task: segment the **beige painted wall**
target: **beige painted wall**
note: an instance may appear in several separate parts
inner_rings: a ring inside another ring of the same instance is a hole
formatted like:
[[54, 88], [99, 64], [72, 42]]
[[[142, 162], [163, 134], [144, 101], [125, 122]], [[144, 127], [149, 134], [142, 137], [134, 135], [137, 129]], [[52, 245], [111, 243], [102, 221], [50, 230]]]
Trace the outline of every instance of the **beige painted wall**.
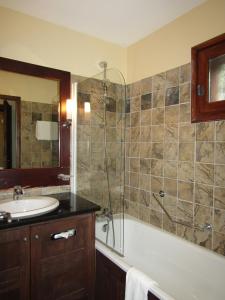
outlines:
[[0, 7], [0, 56], [6, 57], [32, 63], [65, 70], [77, 75], [88, 76], [92, 76], [100, 72], [97, 65], [99, 61], [106, 60], [109, 66], [117, 68], [126, 76], [126, 49], [114, 44], [83, 34], [44, 21], [33, 17], [28, 16], [18, 12]]
[[1, 22], [0, 31], [1, 40], [0, 47], [0, 56], [2, 56], [38, 64], [61, 69], [69, 71], [74, 74], [84, 76], [92, 76], [99, 72], [97, 63], [102, 60], [108, 61], [109, 67], [118, 68], [124, 75], [128, 82], [132, 82], [161, 72], [186, 63], [190, 61], [190, 50], [192, 46], [225, 32], [225, 0], [208, 0], [208, 1], [170, 23], [144, 39], [127, 48], [123, 48], [114, 44], [103, 41], [84, 34], [79, 33], [11, 10], [0, 7], [0, 18]]
[[51, 104], [59, 102], [59, 86], [57, 81], [39, 78], [15, 73], [3, 71], [0, 70], [0, 94], [21, 97], [21, 101], [30, 101], [34, 102], [47, 103]]
[[191, 47], [202, 42], [225, 32], [225, 0], [209, 0], [186, 14], [180, 17], [144, 39], [127, 48], [127, 82], [133, 82], [146, 77], [154, 75], [161, 72], [181, 65], [190, 62], [191, 58]]

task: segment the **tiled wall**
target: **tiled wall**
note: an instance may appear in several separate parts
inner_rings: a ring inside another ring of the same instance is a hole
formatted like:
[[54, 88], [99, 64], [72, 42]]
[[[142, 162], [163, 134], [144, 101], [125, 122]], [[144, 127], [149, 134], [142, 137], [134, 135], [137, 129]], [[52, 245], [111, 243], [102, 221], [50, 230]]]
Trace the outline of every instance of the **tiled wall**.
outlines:
[[[132, 84], [128, 86], [128, 99], [126, 105], [126, 152], [125, 195], [125, 208], [126, 212], [140, 219], [195, 243], [225, 255], [225, 121], [212, 122], [192, 124], [190, 120], [190, 63]], [[160, 190], [166, 191], [166, 196], [161, 201], [170, 214], [175, 220], [183, 222], [189, 226], [172, 223], [152, 196], [153, 191], [160, 198], [158, 194]], [[201, 226], [207, 222], [213, 225], [213, 231], [202, 231]]]
[[[70, 185], [64, 185], [62, 186], [54, 186], [42, 187], [30, 188], [26, 188], [24, 191], [24, 195], [27, 196], [33, 196], [46, 195], [62, 193], [70, 192]], [[0, 190], [0, 201], [3, 200], [10, 198], [12, 198], [13, 194], [13, 189], [7, 189], [3, 190]]]
[[21, 168], [28, 168], [49, 167], [53, 167], [58, 166], [59, 157], [58, 150], [59, 141], [41, 141], [37, 140], [35, 132], [36, 128], [36, 120], [49, 121], [58, 121], [58, 104], [50, 104], [35, 102], [21, 101]]
[[[104, 91], [102, 81], [95, 79], [88, 79], [78, 84], [78, 107], [77, 130], [77, 193], [82, 196], [104, 207], [109, 207], [108, 183], [107, 182], [107, 171], [105, 161], [105, 137], [106, 139], [107, 162], [112, 206], [113, 212], [119, 212], [123, 207], [123, 202], [121, 196], [121, 191], [124, 181], [124, 135], [125, 131], [124, 124], [124, 88], [118, 84], [110, 83], [107, 89], [107, 99], [104, 98]], [[85, 112], [84, 107], [84, 102], [89, 102], [91, 106], [91, 113]], [[104, 101], [106, 101], [106, 120], [104, 113]], [[104, 135], [106, 128], [106, 137]]]

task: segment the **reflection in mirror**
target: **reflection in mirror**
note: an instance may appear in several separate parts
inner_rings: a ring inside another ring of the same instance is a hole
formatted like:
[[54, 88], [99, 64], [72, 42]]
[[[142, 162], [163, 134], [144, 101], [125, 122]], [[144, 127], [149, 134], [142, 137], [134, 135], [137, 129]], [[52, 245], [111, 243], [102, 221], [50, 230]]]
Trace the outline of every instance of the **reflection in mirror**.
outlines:
[[19, 138], [20, 132], [19, 134], [20, 128], [20, 119], [19, 115], [20, 107], [20, 98], [12, 96], [4, 95], [0, 95], [0, 169], [19, 168], [20, 166], [20, 142]]
[[221, 56], [216, 57], [209, 60], [209, 102], [216, 101], [221, 101], [225, 100], [225, 55], [221, 55]]
[[5, 71], [0, 71], [0, 92], [1, 96], [0, 105], [0, 169], [19, 168], [57, 167], [59, 164], [58, 107], [60, 98], [59, 93], [59, 82], [56, 80], [52, 80]]

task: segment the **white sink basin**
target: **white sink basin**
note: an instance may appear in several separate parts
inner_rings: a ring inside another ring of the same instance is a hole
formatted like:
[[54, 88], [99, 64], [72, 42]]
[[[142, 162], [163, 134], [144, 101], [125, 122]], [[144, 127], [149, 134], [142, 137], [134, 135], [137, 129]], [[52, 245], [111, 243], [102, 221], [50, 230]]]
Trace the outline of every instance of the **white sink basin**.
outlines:
[[36, 196], [32, 197], [25, 197], [19, 200], [8, 200], [0, 201], [0, 211], [5, 211], [10, 213], [12, 218], [15, 219], [21, 219], [35, 216], [47, 213], [54, 210], [55, 209], [59, 206], [59, 201], [56, 199], [51, 197], [39, 196]]

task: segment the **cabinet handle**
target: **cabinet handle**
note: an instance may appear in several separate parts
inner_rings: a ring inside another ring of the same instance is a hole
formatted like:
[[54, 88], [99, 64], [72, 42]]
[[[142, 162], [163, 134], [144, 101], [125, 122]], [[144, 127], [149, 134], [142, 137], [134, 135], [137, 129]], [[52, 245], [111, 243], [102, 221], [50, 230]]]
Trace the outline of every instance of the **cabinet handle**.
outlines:
[[38, 240], [39, 239], [39, 235], [37, 234], [35, 234], [34, 239]]
[[25, 242], [29, 241], [28, 240], [27, 237], [24, 237], [23, 240]]
[[76, 233], [76, 229], [72, 229], [68, 230], [64, 232], [59, 233], [51, 234], [51, 239], [54, 240], [63, 239], [67, 239], [71, 237], [76, 235], [77, 231]]

